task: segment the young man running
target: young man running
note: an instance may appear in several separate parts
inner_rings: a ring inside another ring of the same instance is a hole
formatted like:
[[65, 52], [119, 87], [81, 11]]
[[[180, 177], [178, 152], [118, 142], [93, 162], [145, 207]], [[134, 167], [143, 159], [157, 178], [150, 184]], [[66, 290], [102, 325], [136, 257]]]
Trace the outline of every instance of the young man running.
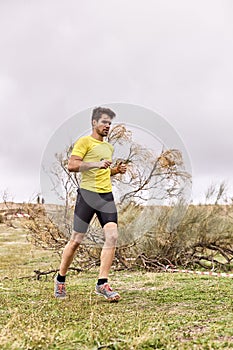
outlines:
[[66, 298], [65, 282], [66, 274], [77, 250], [88, 228], [90, 222], [94, 214], [96, 214], [104, 231], [105, 241], [101, 253], [100, 259], [101, 261], [98, 280], [95, 289], [96, 293], [103, 296], [110, 301], [115, 301], [120, 299], [120, 295], [111, 289], [108, 283], [108, 276], [115, 254], [116, 243], [118, 238], [117, 225], [117, 212], [112, 192], [112, 186], [110, 176], [120, 173], [123, 174], [126, 172], [126, 164], [121, 164], [114, 168], [109, 168], [112, 162], [113, 146], [103, 139], [109, 134], [112, 119], [116, 116], [112, 109], [99, 107], [93, 110], [92, 115], [92, 134], [89, 136], [81, 137], [75, 144], [70, 158], [68, 164], [69, 171], [82, 173], [82, 177], [81, 184], [79, 189], [74, 214], [74, 230], [63, 252], [61, 263], [58, 275], [55, 279], [55, 298]]

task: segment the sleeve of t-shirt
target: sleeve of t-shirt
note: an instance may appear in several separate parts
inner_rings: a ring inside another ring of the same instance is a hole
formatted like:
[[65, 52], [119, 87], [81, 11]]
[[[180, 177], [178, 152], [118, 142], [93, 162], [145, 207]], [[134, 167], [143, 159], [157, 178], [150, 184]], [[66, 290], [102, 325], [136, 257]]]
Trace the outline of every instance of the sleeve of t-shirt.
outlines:
[[84, 137], [83, 137], [76, 141], [76, 143], [74, 145], [71, 155], [73, 155], [81, 157], [83, 159], [88, 150], [88, 142], [86, 138]]

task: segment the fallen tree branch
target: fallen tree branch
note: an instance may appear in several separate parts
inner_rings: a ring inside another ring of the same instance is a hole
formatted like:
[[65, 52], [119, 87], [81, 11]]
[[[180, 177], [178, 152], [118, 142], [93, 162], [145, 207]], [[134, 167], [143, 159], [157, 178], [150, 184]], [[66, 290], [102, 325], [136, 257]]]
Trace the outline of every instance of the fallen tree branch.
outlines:
[[[32, 278], [30, 279], [36, 278], [36, 280], [40, 280], [41, 275], [42, 276], [46, 276], [52, 273], [56, 274], [59, 270], [60, 269], [55, 269], [47, 271], [34, 270], [35, 274], [36, 275], [26, 276], [19, 277], [19, 279], [28, 279]], [[80, 268], [70, 267], [68, 270], [79, 272], [80, 272], [84, 271]]]

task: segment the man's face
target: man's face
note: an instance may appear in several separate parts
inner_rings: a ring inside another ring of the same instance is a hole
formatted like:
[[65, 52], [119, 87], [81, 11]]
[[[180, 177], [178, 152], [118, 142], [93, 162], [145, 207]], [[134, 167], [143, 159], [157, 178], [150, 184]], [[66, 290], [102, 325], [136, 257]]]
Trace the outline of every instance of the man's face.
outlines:
[[97, 121], [93, 121], [93, 125], [95, 130], [100, 136], [105, 137], [108, 135], [110, 128], [112, 122], [110, 117], [106, 114], [102, 114], [101, 118]]

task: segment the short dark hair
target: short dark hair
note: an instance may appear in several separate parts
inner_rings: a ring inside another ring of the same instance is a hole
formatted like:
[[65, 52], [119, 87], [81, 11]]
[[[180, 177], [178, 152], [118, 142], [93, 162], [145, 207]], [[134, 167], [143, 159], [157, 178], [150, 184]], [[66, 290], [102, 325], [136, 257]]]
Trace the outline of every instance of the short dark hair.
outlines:
[[94, 108], [94, 109], [92, 113], [92, 123], [94, 119], [95, 120], [98, 122], [99, 119], [101, 118], [102, 114], [106, 114], [112, 119], [116, 116], [115, 111], [114, 113], [111, 109], [103, 107], [98, 107]]

